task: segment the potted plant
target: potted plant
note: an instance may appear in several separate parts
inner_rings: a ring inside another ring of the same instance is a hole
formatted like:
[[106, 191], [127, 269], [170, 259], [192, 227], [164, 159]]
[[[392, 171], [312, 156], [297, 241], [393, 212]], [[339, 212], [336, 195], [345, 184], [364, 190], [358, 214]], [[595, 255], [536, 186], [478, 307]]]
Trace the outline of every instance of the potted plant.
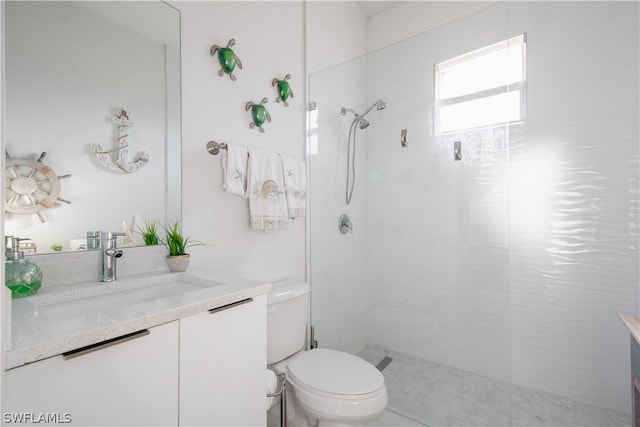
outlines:
[[141, 235], [146, 246], [156, 245], [160, 244], [160, 239], [157, 233], [158, 229], [158, 225], [156, 221], [149, 221], [148, 223], [146, 220], [143, 227], [138, 227], [138, 233]]
[[193, 240], [189, 237], [184, 237], [180, 229], [179, 221], [175, 221], [169, 226], [163, 226], [166, 233], [166, 237], [162, 242], [166, 247], [168, 251], [167, 260], [169, 268], [172, 272], [182, 272], [186, 270], [189, 264], [190, 256], [186, 251], [187, 247], [197, 246], [205, 246], [205, 244], [199, 241]]

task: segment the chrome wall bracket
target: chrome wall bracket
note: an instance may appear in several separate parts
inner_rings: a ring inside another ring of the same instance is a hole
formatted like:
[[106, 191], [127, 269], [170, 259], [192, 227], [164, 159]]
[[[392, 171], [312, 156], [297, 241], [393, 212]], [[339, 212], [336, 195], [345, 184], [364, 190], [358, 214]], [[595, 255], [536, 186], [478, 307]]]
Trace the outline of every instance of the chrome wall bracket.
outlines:
[[318, 348], [318, 342], [315, 338], [315, 335], [314, 326], [311, 326], [310, 329], [310, 345], [309, 343], [310, 349]]
[[454, 144], [454, 161], [458, 161], [462, 160], [462, 154], [461, 141], [455, 141]]

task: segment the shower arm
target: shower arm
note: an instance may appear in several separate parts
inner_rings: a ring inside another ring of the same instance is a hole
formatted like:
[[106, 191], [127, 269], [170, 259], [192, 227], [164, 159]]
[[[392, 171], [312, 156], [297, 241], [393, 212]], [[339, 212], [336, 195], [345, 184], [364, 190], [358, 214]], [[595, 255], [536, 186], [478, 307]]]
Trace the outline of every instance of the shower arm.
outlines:
[[379, 99], [365, 111], [366, 112], [359, 117], [365, 117], [375, 106], [379, 110], [386, 108], [387, 104], [381, 99]]
[[358, 119], [363, 119], [375, 106], [379, 110], [386, 108], [387, 104], [381, 99], [379, 99], [374, 103], [362, 114], [360, 114], [354, 110], [350, 108], [341, 107], [341, 113], [343, 116], [347, 114], [349, 112], [353, 113], [357, 120]]
[[373, 104], [370, 108], [366, 110], [364, 114], [363, 113], [361, 117], [363, 117], [367, 115], [372, 109], [378, 105], [378, 102], [377, 102]]

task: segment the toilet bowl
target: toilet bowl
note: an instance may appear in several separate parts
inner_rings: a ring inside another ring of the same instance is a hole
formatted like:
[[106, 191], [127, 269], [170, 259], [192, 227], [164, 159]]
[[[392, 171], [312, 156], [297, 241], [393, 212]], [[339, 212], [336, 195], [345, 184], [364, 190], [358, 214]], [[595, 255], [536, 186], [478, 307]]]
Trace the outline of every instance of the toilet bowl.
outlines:
[[353, 426], [378, 417], [384, 412], [388, 398], [383, 376], [374, 366], [359, 357], [340, 351], [318, 348], [307, 351], [303, 350], [306, 333], [306, 321], [308, 313], [309, 286], [305, 282], [288, 280], [272, 283], [272, 290], [268, 296], [267, 340], [269, 368], [277, 374], [285, 374], [287, 382], [287, 422], [289, 426], [309, 425], [314, 426]]

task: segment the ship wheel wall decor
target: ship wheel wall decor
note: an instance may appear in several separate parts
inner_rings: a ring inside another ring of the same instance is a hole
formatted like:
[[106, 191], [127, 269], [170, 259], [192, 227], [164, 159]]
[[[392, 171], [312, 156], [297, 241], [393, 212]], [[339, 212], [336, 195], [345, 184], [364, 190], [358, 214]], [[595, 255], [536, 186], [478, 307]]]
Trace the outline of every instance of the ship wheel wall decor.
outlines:
[[72, 202], [59, 197], [61, 189], [60, 179], [71, 178], [70, 174], [59, 176], [48, 166], [41, 162], [46, 155], [44, 151], [36, 160], [25, 158], [12, 158], [6, 151], [5, 215], [16, 214], [24, 215], [35, 214], [43, 224], [45, 219], [41, 212], [48, 208], [52, 207], [58, 202], [69, 204]]
[[[94, 145], [94, 153], [98, 161], [105, 167], [110, 170], [118, 172], [131, 173], [136, 172], [143, 168], [149, 160], [150, 156], [148, 152], [144, 151], [140, 153], [137, 160], [133, 162], [128, 161], [128, 128], [134, 124], [129, 121], [128, 113], [120, 107], [117, 112], [115, 117], [112, 117], [112, 123], [118, 126], [118, 138], [117, 142], [118, 146], [113, 150], [107, 151], [98, 144]], [[117, 153], [117, 157], [114, 159], [111, 153]]]

